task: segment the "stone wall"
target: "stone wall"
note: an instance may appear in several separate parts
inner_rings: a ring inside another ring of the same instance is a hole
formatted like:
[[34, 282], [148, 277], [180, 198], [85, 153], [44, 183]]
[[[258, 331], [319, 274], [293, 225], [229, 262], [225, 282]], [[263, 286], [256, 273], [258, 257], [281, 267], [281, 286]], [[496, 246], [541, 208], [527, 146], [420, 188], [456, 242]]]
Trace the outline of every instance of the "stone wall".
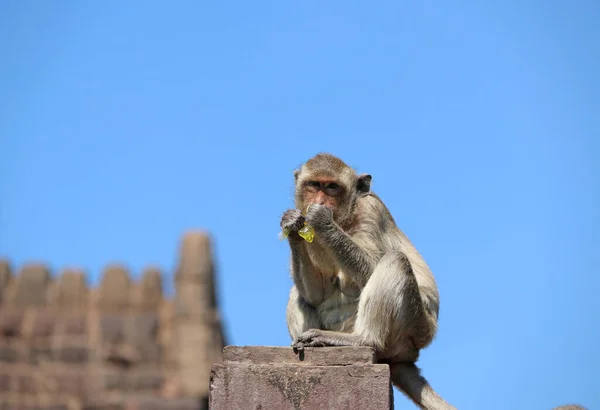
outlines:
[[175, 275], [175, 297], [166, 298], [162, 286], [163, 274], [152, 266], [142, 272], [140, 280], [134, 281], [125, 266], [114, 264], [105, 267], [99, 287], [88, 289], [85, 272], [71, 268], [53, 276], [46, 265], [35, 263], [26, 264], [15, 271], [8, 261], [0, 260], [0, 410], [17, 409], [88, 410], [151, 409], [208, 409], [208, 392], [211, 365], [222, 361], [222, 350], [225, 344], [215, 291], [214, 267], [210, 238], [202, 232], [190, 232], [183, 237]]

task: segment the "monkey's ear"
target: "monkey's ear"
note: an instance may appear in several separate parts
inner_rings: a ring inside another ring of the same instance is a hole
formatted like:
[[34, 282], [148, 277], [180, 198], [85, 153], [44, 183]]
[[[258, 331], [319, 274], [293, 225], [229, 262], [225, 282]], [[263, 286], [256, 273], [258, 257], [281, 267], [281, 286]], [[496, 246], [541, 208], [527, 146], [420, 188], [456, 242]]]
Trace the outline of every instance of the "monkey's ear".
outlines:
[[295, 181], [297, 181], [300, 173], [300, 169], [295, 169], [294, 172], [293, 171]]
[[359, 175], [358, 176], [357, 183], [357, 187], [358, 193], [362, 195], [370, 193], [370, 189], [372, 177], [370, 174], [361, 174]]

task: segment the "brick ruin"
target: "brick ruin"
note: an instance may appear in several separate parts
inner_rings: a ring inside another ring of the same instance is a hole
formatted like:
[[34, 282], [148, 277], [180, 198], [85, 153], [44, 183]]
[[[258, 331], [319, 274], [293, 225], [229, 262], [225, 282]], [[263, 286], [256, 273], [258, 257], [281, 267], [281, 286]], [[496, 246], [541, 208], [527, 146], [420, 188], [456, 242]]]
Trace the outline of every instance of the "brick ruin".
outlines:
[[196, 410], [208, 408], [210, 365], [222, 362], [222, 351], [225, 343], [215, 290], [215, 275], [210, 238], [204, 232], [190, 232], [183, 236], [174, 278], [175, 294], [170, 299], [163, 291], [161, 270], [150, 267], [145, 269], [138, 281], [133, 280], [125, 266], [114, 264], [105, 267], [99, 287], [88, 289], [85, 273], [79, 269], [67, 269], [54, 276], [45, 264], [29, 263], [14, 271], [9, 261], [0, 260], [0, 410], [139, 410], [167, 409]]

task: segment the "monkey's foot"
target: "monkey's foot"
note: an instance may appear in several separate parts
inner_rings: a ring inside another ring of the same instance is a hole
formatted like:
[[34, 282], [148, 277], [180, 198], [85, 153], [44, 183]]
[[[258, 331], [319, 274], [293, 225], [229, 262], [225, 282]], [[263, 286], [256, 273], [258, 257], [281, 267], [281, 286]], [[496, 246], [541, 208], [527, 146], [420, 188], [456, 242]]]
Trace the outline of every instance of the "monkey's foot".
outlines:
[[335, 332], [316, 329], [311, 329], [299, 335], [295, 341], [291, 345], [294, 351], [301, 351], [306, 347], [344, 346], [357, 346], [361, 345], [358, 337], [349, 333]]

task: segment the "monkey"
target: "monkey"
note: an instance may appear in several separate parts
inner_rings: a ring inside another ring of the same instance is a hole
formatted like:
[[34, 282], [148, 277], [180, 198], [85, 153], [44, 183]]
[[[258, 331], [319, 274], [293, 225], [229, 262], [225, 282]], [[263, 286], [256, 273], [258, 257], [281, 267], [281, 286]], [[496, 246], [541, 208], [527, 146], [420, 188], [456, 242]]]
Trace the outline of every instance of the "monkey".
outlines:
[[[288, 241], [291, 252], [290, 270], [293, 282], [286, 307], [286, 320], [294, 351], [301, 351], [306, 347], [337, 346], [368, 346], [374, 349], [378, 363], [389, 363], [392, 383], [421, 409], [456, 409], [434, 391], [416, 364], [420, 351], [431, 343], [437, 332], [440, 297], [435, 279], [428, 265], [407, 237], [398, 227], [392, 215], [384, 203], [371, 189], [372, 175], [364, 173], [359, 174], [339, 158], [329, 153], [319, 153], [294, 170], [294, 208], [285, 211], [280, 222], [281, 228], [288, 230]], [[306, 223], [314, 229], [313, 243], [308, 243], [297, 234]]]

